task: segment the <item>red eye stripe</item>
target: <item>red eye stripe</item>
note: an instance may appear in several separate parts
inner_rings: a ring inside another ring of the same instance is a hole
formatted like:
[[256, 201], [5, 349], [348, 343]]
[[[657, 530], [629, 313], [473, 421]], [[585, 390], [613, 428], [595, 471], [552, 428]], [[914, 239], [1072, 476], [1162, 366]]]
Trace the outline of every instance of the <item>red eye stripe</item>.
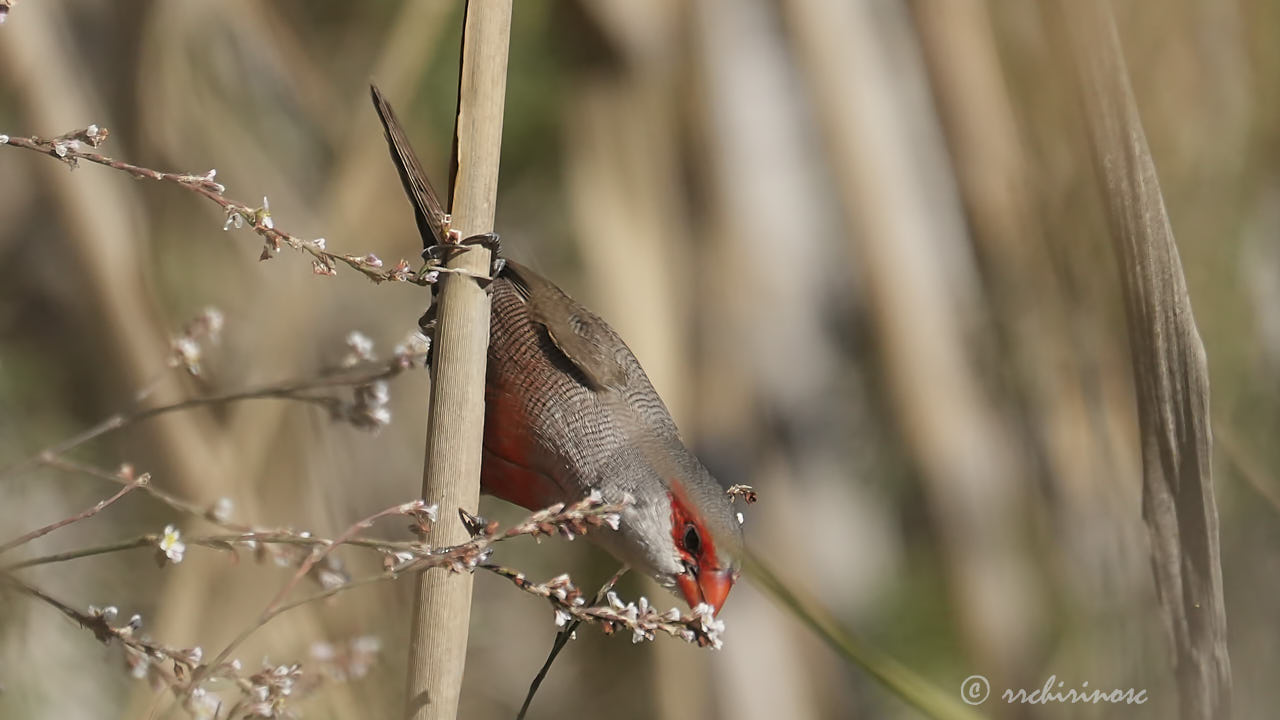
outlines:
[[[715, 546], [700, 517], [676, 484], [672, 483], [671, 490], [668, 494], [672, 509], [672, 539], [679, 552], [700, 568], [709, 570], [716, 569], [716, 557]], [[697, 531], [701, 546], [696, 556], [685, 547], [685, 533], [687, 525], [692, 525]]]

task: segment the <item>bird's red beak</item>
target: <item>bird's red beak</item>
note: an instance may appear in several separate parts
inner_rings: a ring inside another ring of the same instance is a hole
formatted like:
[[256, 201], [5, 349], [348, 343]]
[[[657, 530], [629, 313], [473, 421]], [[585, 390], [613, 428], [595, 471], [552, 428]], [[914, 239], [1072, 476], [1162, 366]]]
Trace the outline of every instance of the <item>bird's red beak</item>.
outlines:
[[690, 573], [682, 574], [676, 577], [677, 587], [691, 608], [701, 603], [706, 603], [712, 606], [716, 614], [720, 611], [737, 577], [729, 570], [709, 569], [699, 572], [696, 578]]

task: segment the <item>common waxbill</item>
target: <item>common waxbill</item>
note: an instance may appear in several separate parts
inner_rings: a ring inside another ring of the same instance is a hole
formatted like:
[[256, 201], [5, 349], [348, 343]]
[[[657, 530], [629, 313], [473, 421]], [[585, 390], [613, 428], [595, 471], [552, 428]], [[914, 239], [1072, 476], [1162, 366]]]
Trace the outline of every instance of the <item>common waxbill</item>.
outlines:
[[[609, 325], [534, 271], [509, 260], [499, 264], [491, 285], [491, 319], [485, 394], [485, 415], [481, 491], [532, 510], [582, 499], [595, 489], [608, 502], [631, 501], [623, 511], [618, 532], [596, 532], [590, 536], [623, 562], [654, 577], [662, 586], [680, 593], [691, 607], [708, 602], [718, 613], [739, 573], [743, 544], [741, 527], [725, 492], [684, 444], [669, 413], [632, 352]], [[426, 246], [446, 244], [446, 216], [388, 102], [374, 86], [373, 99]]]

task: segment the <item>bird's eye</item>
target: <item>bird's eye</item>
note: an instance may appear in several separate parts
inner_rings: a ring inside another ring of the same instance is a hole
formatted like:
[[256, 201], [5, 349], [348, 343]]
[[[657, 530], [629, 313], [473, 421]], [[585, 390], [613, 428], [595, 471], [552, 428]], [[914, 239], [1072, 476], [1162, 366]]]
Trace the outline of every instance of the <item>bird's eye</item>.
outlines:
[[695, 557], [701, 554], [701, 540], [697, 527], [691, 523], [685, 526], [683, 541], [685, 550]]

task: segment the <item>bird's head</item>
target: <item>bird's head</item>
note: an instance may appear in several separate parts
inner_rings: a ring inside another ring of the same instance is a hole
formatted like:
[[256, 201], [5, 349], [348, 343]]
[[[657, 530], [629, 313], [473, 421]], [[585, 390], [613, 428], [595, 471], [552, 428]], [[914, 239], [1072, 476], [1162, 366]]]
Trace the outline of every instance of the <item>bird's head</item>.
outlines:
[[686, 455], [691, 462], [681, 463], [683, 472], [658, 474], [655, 482], [643, 482], [629, 492], [634, 499], [623, 511], [623, 520], [614, 543], [597, 535], [615, 555], [656, 579], [663, 586], [682, 596], [692, 609], [701, 603], [710, 604], [718, 614], [740, 573], [743, 544], [741, 524], [726, 493], [694, 457]]
[[668, 497], [671, 508], [671, 539], [681, 564], [681, 571], [674, 575], [675, 586], [691, 608], [700, 603], [710, 604], [718, 614], [739, 574], [743, 532], [722, 492], [718, 495], [720, 502], [701, 504], [691, 498], [688, 492], [674, 482]]

